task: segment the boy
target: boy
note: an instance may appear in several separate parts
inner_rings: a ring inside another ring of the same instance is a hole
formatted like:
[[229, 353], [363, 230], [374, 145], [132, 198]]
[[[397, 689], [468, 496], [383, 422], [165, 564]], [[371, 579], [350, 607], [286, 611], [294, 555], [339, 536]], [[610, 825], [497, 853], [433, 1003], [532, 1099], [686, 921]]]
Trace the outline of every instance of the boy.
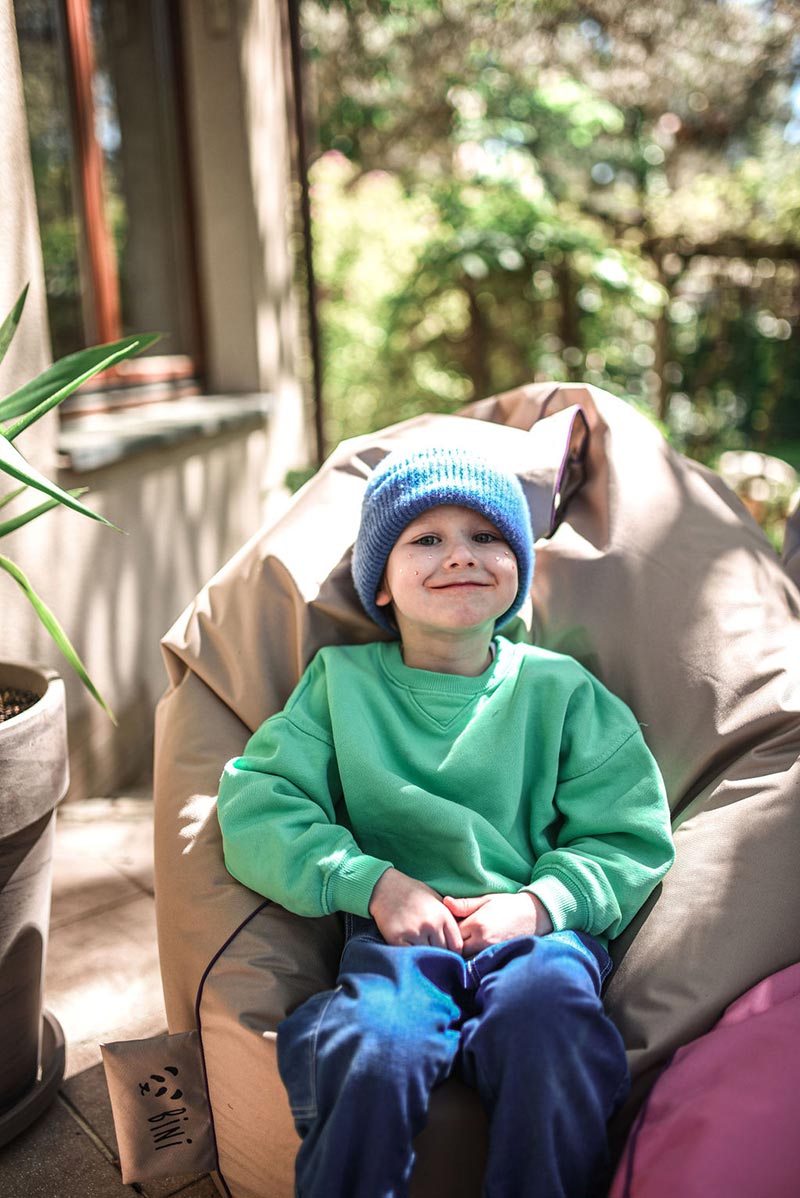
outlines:
[[223, 774], [218, 805], [228, 870], [244, 883], [302, 916], [344, 912], [347, 936], [336, 989], [313, 996], [278, 1026], [278, 1062], [301, 1141], [296, 1167], [298, 1198], [400, 1198], [408, 1193], [413, 1139], [425, 1124], [430, 1091], [454, 1072], [476, 1089], [489, 1118], [490, 1140], [484, 1191], [488, 1198], [582, 1198], [606, 1157], [606, 1121], [628, 1092], [628, 1072], [620, 1035], [604, 1013], [599, 992], [611, 966], [604, 942], [623, 930], [669, 867], [674, 855], [663, 783], [631, 712], [572, 659], [494, 636], [522, 605], [530, 587], [534, 557], [528, 507], [515, 476], [454, 448], [390, 453], [368, 482], [352, 563], [356, 589], [367, 612], [395, 641], [321, 649], [281, 713], [266, 721]]

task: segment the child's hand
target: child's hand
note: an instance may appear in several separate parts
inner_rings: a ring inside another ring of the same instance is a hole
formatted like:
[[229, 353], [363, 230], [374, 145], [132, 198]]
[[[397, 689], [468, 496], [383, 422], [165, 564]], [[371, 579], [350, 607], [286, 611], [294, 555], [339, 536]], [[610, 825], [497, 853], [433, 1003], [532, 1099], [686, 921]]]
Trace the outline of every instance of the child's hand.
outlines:
[[462, 939], [456, 919], [445, 906], [440, 895], [427, 885], [393, 868], [385, 871], [376, 884], [369, 903], [369, 911], [388, 945], [430, 945], [449, 949], [460, 954], [462, 950]]
[[442, 902], [457, 920], [463, 943], [462, 953], [464, 957], [471, 957], [493, 944], [524, 935], [544, 935], [554, 929], [546, 908], [536, 896], [526, 890], [518, 893], [499, 893], [459, 899], [445, 897]]

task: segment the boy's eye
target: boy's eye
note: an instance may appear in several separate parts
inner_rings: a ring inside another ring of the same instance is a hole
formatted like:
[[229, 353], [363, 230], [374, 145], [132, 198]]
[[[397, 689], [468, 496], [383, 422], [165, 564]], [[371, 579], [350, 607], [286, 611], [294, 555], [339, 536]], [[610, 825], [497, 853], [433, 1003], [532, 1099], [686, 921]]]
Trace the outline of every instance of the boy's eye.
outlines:
[[486, 531], [482, 532], [479, 532], [475, 534], [473, 539], [480, 544], [488, 544], [501, 539], [496, 534]]
[[416, 539], [414, 543], [424, 547], [429, 547], [438, 543], [439, 539], [435, 534], [426, 534]]

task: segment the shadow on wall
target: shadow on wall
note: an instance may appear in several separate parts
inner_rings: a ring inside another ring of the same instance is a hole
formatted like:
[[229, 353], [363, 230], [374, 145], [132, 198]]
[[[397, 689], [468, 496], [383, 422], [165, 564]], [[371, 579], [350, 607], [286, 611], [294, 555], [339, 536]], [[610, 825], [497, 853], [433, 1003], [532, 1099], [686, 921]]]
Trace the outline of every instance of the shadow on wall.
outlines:
[[63, 672], [67, 684], [70, 734], [71, 798], [109, 794], [149, 774], [151, 768], [154, 708], [167, 683], [158, 642], [199, 589], [260, 526], [264, 502], [264, 479], [268, 448], [266, 430], [204, 438], [146, 453], [107, 469], [65, 478], [64, 486], [90, 485], [93, 506], [125, 532], [124, 536], [58, 512], [61, 522], [51, 530], [54, 567], [40, 589], [58, 600], [63, 619], [96, 684], [114, 711], [120, 724], [116, 729], [56, 660], [52, 663]]

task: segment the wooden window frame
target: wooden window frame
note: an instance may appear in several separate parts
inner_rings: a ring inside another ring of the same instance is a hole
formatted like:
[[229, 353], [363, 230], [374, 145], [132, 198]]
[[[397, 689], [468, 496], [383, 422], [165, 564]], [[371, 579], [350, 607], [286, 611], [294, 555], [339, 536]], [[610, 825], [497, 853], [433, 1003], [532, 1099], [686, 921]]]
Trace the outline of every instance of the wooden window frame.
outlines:
[[90, 28], [91, 13], [89, 0], [64, 0], [73, 94], [76, 156], [84, 218], [84, 229], [90, 285], [93, 299], [93, 323], [91, 336], [102, 342], [117, 340], [121, 335], [120, 302], [116, 258], [113, 241], [105, 215], [102, 151], [95, 134], [92, 84], [95, 67]]
[[[113, 236], [106, 217], [103, 152], [95, 132], [93, 89], [95, 62], [91, 30], [91, 0], [62, 0], [64, 7], [69, 74], [73, 105], [73, 121], [77, 176], [79, 180], [88, 281], [91, 297], [87, 333], [89, 342], [105, 343], [118, 340], [123, 336], [117, 262]], [[202, 311], [194, 256], [190, 254], [190, 286], [196, 342], [193, 354], [155, 355], [124, 361], [95, 376], [84, 390], [96, 391], [122, 384], [126, 386], [195, 379], [202, 374], [204, 363], [199, 359], [202, 342]], [[182, 91], [183, 77], [179, 18], [175, 6], [169, 5], [175, 49], [176, 109], [181, 149], [180, 167], [188, 182], [190, 166], [186, 112]], [[190, 244], [195, 244], [194, 233], [195, 222], [191, 198], [187, 197], [185, 216]]]

